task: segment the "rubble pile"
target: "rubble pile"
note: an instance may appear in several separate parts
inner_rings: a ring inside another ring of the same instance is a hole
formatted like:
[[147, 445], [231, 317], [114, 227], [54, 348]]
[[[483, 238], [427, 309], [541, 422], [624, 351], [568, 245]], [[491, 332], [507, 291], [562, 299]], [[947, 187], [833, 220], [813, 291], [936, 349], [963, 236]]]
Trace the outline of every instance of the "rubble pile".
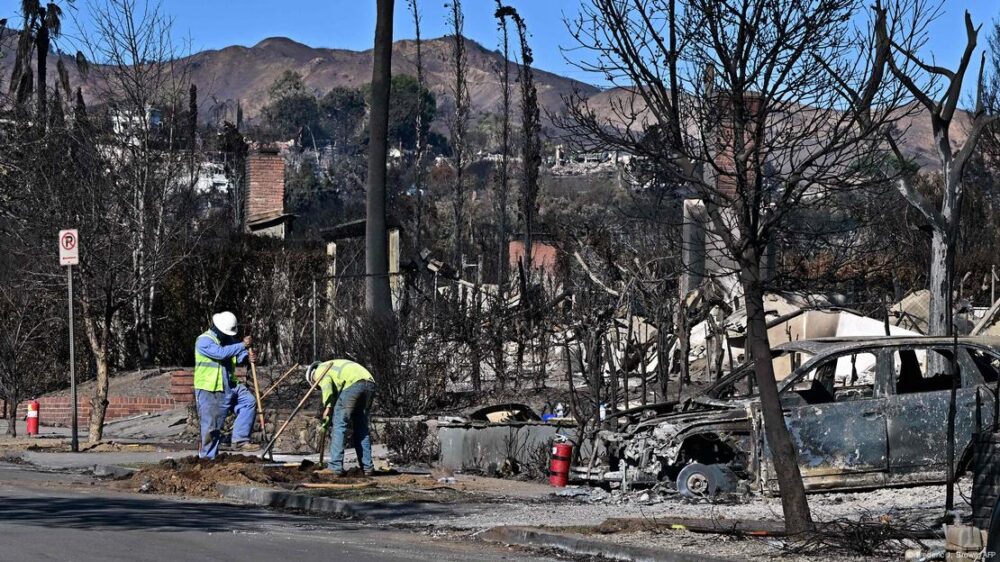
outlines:
[[687, 504], [725, 505], [744, 504], [753, 500], [753, 496], [747, 486], [743, 486], [735, 492], [723, 494], [712, 498], [689, 498], [681, 496], [670, 483], [660, 483], [648, 488], [625, 490], [617, 489], [607, 490], [597, 487], [568, 487], [555, 492], [553, 496], [580, 503], [610, 505], [618, 506], [641, 505], [651, 506], [673, 502], [679, 502]]

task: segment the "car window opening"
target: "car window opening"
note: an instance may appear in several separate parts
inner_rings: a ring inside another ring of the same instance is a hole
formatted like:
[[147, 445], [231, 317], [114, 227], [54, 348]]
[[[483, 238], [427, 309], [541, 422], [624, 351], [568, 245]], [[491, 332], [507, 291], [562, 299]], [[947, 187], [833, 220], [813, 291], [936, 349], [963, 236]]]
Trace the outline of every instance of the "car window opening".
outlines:
[[[918, 350], [907, 349], [894, 352], [896, 376], [896, 394], [900, 395], [942, 391], [951, 389], [953, 377], [951, 370], [951, 352], [943, 350], [927, 350], [918, 354]], [[944, 365], [943, 372], [930, 373], [927, 365]], [[924, 355], [923, 359], [919, 355]]]
[[995, 383], [1000, 375], [1000, 359], [990, 354], [979, 349], [967, 349], [969, 355], [985, 382], [991, 383]]
[[875, 368], [878, 360], [873, 353], [864, 352], [840, 356], [826, 361], [808, 373], [792, 386], [793, 394], [806, 404], [812, 405], [868, 399], [874, 397]]

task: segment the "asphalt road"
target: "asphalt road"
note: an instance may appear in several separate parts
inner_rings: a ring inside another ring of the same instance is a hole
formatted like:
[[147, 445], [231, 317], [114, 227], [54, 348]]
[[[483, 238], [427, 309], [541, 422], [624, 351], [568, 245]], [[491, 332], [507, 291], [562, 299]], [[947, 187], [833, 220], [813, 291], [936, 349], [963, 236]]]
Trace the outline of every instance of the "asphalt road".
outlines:
[[326, 562], [345, 559], [353, 562], [431, 560], [438, 562], [474, 560], [481, 561], [552, 560], [474, 541], [458, 542], [402, 531], [382, 529], [367, 525], [293, 515], [222, 503], [188, 501], [116, 493], [88, 485], [87, 477], [40, 473], [0, 464], [0, 561], [116, 562], [155, 561], [225, 561]]

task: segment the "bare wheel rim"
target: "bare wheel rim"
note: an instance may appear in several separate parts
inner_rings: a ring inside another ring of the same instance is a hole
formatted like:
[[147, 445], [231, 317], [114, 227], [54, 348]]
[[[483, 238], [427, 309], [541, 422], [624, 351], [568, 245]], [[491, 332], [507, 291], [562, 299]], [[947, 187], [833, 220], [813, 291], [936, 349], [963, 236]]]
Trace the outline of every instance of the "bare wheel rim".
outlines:
[[687, 489], [693, 494], [701, 496], [708, 494], [709, 480], [704, 473], [696, 472], [690, 475], [689, 475], [686, 481]]

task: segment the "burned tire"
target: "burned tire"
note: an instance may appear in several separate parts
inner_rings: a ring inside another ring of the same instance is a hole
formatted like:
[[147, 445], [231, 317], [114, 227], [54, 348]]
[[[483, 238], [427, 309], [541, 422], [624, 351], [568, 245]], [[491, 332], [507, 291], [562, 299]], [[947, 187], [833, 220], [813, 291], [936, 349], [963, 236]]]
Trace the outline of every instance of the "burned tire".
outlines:
[[678, 492], [684, 497], [691, 498], [713, 498], [721, 494], [735, 491], [738, 479], [733, 471], [724, 465], [718, 464], [706, 465], [699, 463], [691, 463], [683, 468], [678, 475], [676, 482]]

